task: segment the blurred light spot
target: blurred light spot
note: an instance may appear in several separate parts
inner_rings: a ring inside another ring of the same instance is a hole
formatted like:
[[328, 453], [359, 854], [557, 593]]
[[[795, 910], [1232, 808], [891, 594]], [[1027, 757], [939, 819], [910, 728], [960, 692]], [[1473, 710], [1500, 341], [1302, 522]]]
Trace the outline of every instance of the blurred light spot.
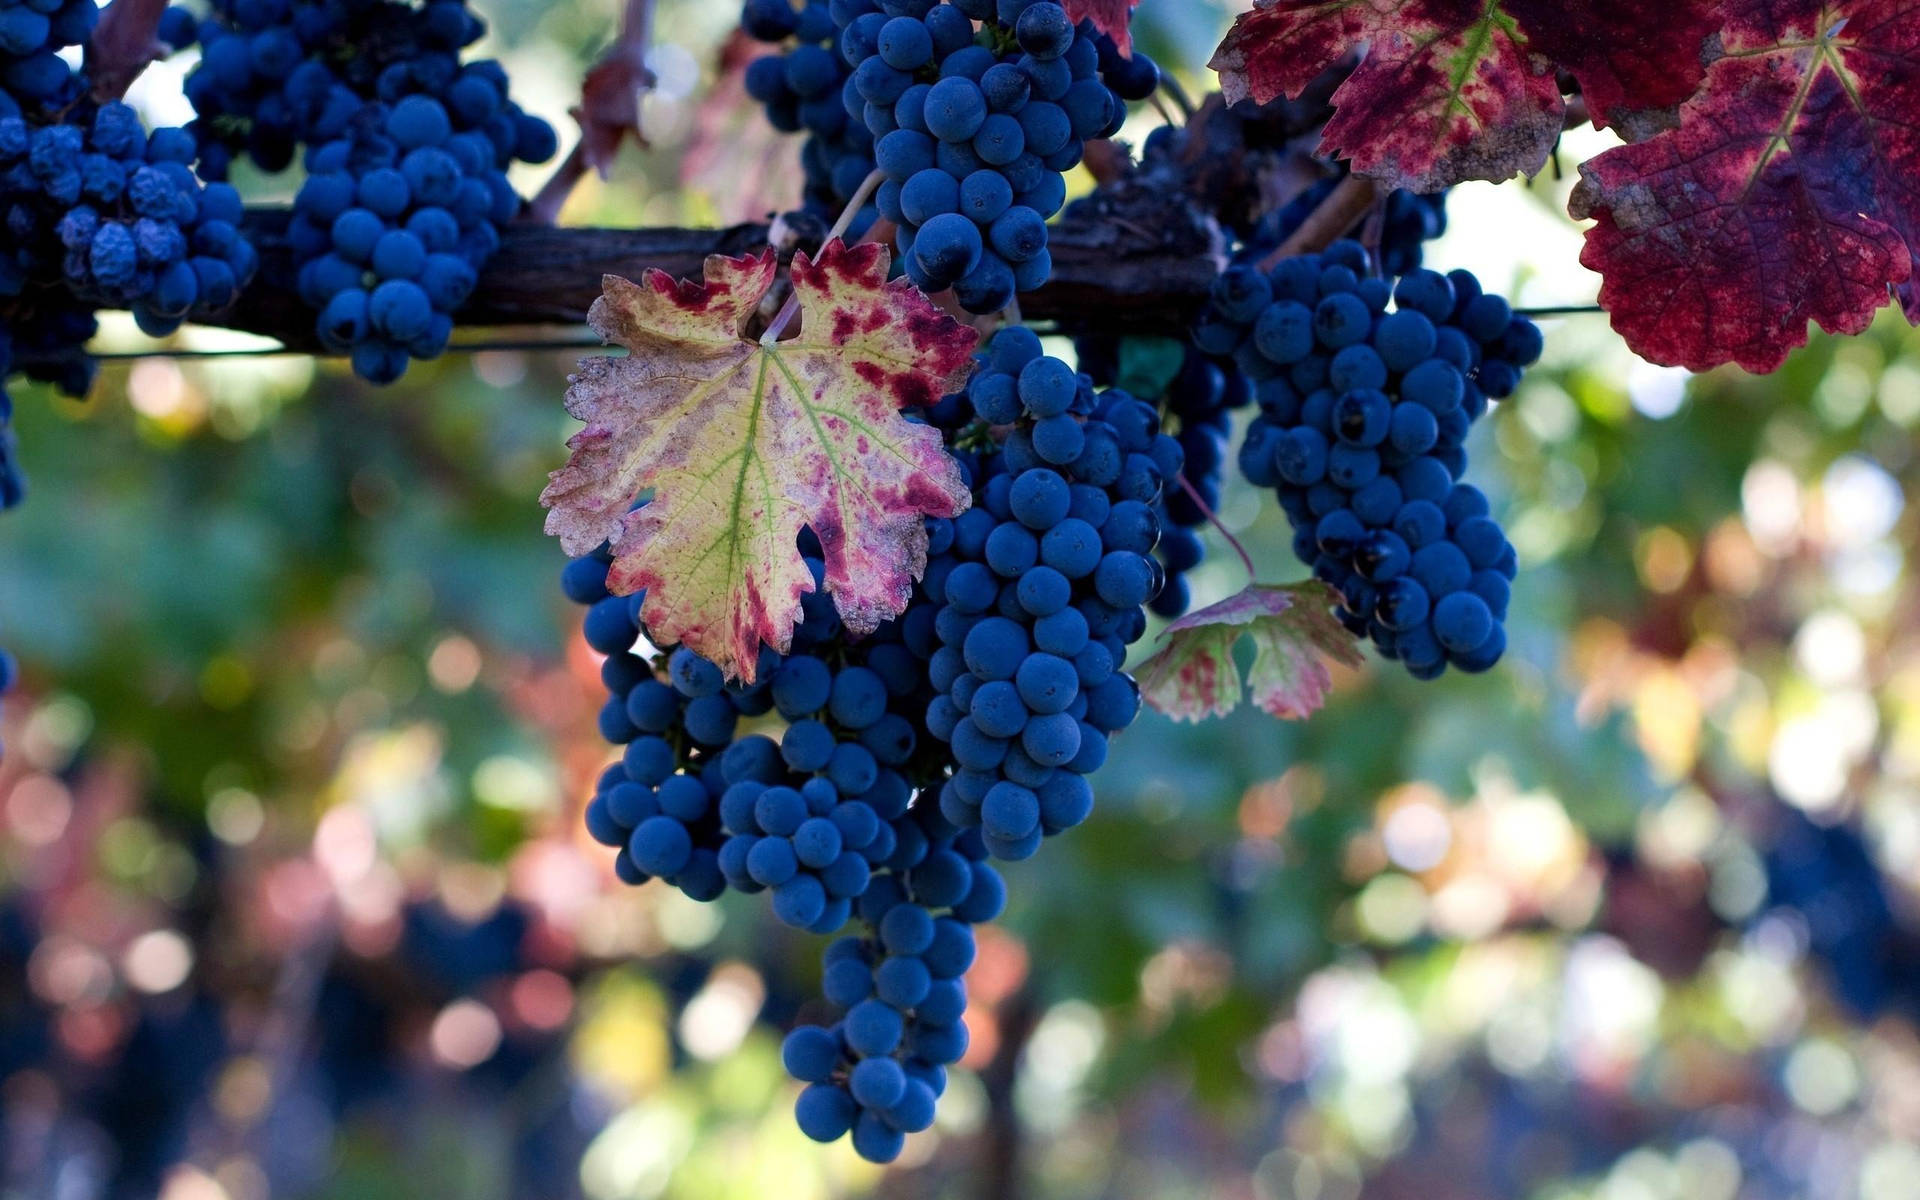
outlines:
[[948, 1090], [941, 1096], [936, 1115], [936, 1128], [958, 1135], [970, 1134], [981, 1128], [990, 1110], [990, 1102], [981, 1081], [973, 1071], [950, 1069]]
[[506, 895], [507, 881], [502, 870], [484, 863], [462, 862], [446, 865], [439, 877], [438, 894], [441, 902], [453, 916], [470, 924], [477, 924], [491, 917], [498, 909]]
[[494, 387], [503, 389], [513, 387], [526, 379], [527, 365], [524, 353], [517, 351], [482, 351], [473, 355], [474, 373], [484, 382]]
[[1904, 565], [1904, 556], [1901, 548], [1889, 542], [1881, 541], [1842, 551], [1829, 556], [1829, 570], [1835, 589], [1843, 595], [1857, 597], [1871, 597], [1884, 595], [1892, 591], [1899, 582]]
[[1283, 1083], [1295, 1083], [1306, 1078], [1310, 1065], [1308, 1061], [1300, 1027], [1294, 1020], [1281, 1020], [1269, 1027], [1262, 1035], [1258, 1044], [1257, 1059], [1261, 1069], [1268, 1077]]
[[1105, 1029], [1098, 1010], [1085, 1002], [1069, 1001], [1051, 1007], [1036, 1027], [1023, 1055], [1015, 1099], [1024, 1118], [1038, 1129], [1062, 1131], [1079, 1110], [1079, 1091], [1105, 1046]]
[[254, 1125], [264, 1117], [272, 1098], [271, 1068], [263, 1059], [250, 1055], [234, 1059], [223, 1068], [213, 1091], [214, 1108], [232, 1125], [243, 1128]]
[[138, 361], [129, 373], [127, 387], [128, 404], [139, 414], [151, 420], [178, 428], [189, 427], [205, 414], [205, 407], [189, 390], [184, 375], [177, 364], [163, 359], [148, 358]]
[[1902, 360], [1888, 365], [1881, 374], [1877, 391], [1877, 402], [1889, 419], [1901, 425], [1911, 425], [1920, 420], [1920, 368]]
[[430, 1028], [429, 1043], [434, 1056], [441, 1064], [457, 1069], [467, 1069], [485, 1062], [498, 1049], [502, 1034], [500, 1023], [490, 1008], [475, 1000], [463, 998], [450, 1003], [437, 1014]]
[[215, 1170], [215, 1179], [233, 1200], [269, 1200], [271, 1192], [269, 1180], [264, 1169], [254, 1158], [246, 1155], [236, 1155], [223, 1160]]
[[1920, 1191], [1920, 1147], [1906, 1141], [1888, 1141], [1867, 1152], [1861, 1167], [1859, 1184], [1861, 1200], [1914, 1200]]
[[96, 1004], [106, 999], [112, 990], [113, 972], [105, 957], [93, 948], [65, 935], [55, 934], [47, 937], [34, 949], [27, 965], [29, 982], [37, 994], [52, 1005], [66, 1006]]
[[1477, 871], [1457, 875], [1432, 895], [1431, 920], [1435, 931], [1446, 936], [1470, 941], [1485, 938], [1503, 925], [1509, 915], [1509, 893], [1493, 876]]
[[654, 914], [661, 937], [671, 947], [685, 951], [697, 950], [711, 942], [724, 927], [725, 915], [720, 905], [697, 902], [676, 889], [662, 894]]
[[1656, 1031], [1666, 989], [1653, 971], [1633, 958], [1617, 939], [1591, 935], [1578, 941], [1568, 954], [1563, 983], [1563, 1034], [1574, 1053], [1576, 1067], [1584, 1074], [1611, 1073], [1616, 1062], [1638, 1059], [1647, 1049]]
[[700, 82], [702, 74], [700, 65], [685, 47], [674, 42], [656, 44], [648, 49], [645, 60], [647, 67], [654, 72], [656, 79], [652, 94], [666, 100], [681, 100], [690, 97]]
[[1650, 865], [1669, 869], [1699, 862], [1722, 828], [1721, 813], [1713, 800], [1700, 789], [1688, 786], [1677, 790], [1664, 804], [1643, 811], [1637, 821], [1637, 844], [1642, 855]]
[[1863, 364], [1843, 354], [1836, 354], [1833, 361], [1821, 375], [1812, 392], [1813, 407], [1831, 428], [1840, 429], [1856, 424], [1872, 401], [1875, 381], [1874, 376]]
[[510, 999], [515, 1017], [530, 1028], [547, 1031], [562, 1027], [572, 1014], [574, 1003], [572, 986], [565, 977], [552, 970], [536, 969], [518, 976], [511, 987]]
[[65, 785], [51, 775], [32, 774], [20, 779], [7, 796], [5, 809], [8, 826], [14, 838], [24, 846], [32, 848], [45, 847], [57, 841], [66, 830], [72, 814], [72, 795]]
[[1848, 613], [1827, 608], [1808, 617], [1794, 636], [1794, 651], [1802, 671], [1815, 682], [1830, 687], [1852, 682], [1862, 675], [1866, 651], [1865, 637], [1858, 622]]
[[1426, 923], [1427, 893], [1418, 882], [1404, 874], [1389, 873], [1378, 876], [1363, 889], [1356, 901], [1356, 913], [1361, 926], [1371, 939], [1390, 944], [1406, 942], [1419, 934]]
[[1680, 1177], [1678, 1193], [1690, 1200], [1734, 1200], [1740, 1189], [1742, 1174], [1739, 1158], [1733, 1149], [1719, 1139], [1704, 1137], [1684, 1143], [1674, 1155], [1674, 1168]]
[[21, 735], [21, 750], [25, 759], [45, 769], [57, 769], [68, 765], [74, 752], [92, 733], [94, 722], [91, 709], [76, 696], [62, 695], [50, 698], [33, 711]]
[[1675, 592], [1684, 585], [1692, 568], [1693, 553], [1685, 538], [1675, 530], [1665, 526], [1657, 526], [1643, 533], [1636, 546], [1636, 569], [1642, 581], [1649, 590], [1664, 594]]
[[163, 1180], [158, 1200], [234, 1200], [227, 1191], [212, 1177], [190, 1166], [182, 1165], [171, 1169]]
[[664, 1192], [676, 1166], [692, 1148], [695, 1140], [694, 1114], [668, 1104], [644, 1104], [631, 1107], [614, 1118], [589, 1145], [579, 1164], [582, 1190], [593, 1200], [651, 1200]]
[[168, 928], [142, 934], [131, 942], [123, 955], [122, 968], [128, 983], [137, 990], [153, 994], [170, 991], [184, 983], [192, 969], [194, 958], [191, 946], [181, 934]]
[[744, 1040], [765, 1001], [765, 986], [759, 972], [744, 963], [728, 962], [717, 966], [703, 987], [688, 1003], [681, 1014], [678, 1027], [680, 1041], [690, 1054], [702, 1060], [713, 1061], [731, 1054]]
[[1825, 513], [1824, 532], [1829, 543], [1843, 547], [1853, 547], [1881, 539], [1892, 531], [1904, 507], [1904, 500], [1898, 482], [1875, 462], [1858, 455], [1849, 455], [1836, 460], [1826, 471], [1821, 484], [1821, 497]]
[[1742, 483], [1742, 505], [1745, 522], [1761, 552], [1776, 557], [1782, 556], [1792, 550], [1801, 520], [1801, 500], [1799, 484], [1789, 469], [1779, 461], [1768, 459], [1754, 463], [1747, 471]]
[[1879, 727], [1878, 714], [1871, 697], [1864, 692], [1851, 690], [1824, 695], [1812, 713], [1792, 718], [1779, 727], [1769, 754], [1769, 778], [1784, 798], [1812, 813], [1833, 807], [1844, 795], [1853, 764], [1871, 749]]
[[1790, 1098], [1802, 1109], [1815, 1116], [1830, 1116], [1844, 1108], [1857, 1095], [1861, 1081], [1858, 1069], [1852, 1057], [1843, 1047], [1827, 1039], [1810, 1039], [1795, 1047], [1788, 1057], [1783, 1072], [1783, 1083]]
[[246, 845], [258, 837], [264, 825], [265, 816], [262, 804], [252, 792], [236, 787], [227, 787], [217, 792], [209, 799], [206, 814], [208, 828], [220, 840], [232, 845]]
[[1536, 1004], [1507, 1004], [1501, 1006], [1487, 1025], [1486, 1040], [1488, 1055], [1493, 1064], [1504, 1073], [1515, 1076], [1531, 1075], [1547, 1064], [1553, 1045], [1554, 1029], [1545, 1011]]
[[101, 833], [99, 844], [100, 862], [113, 874], [127, 879], [138, 877], [152, 866], [159, 843], [157, 831], [146, 821], [131, 816], [113, 820]]
[[354, 682], [364, 675], [368, 665], [364, 649], [347, 637], [336, 637], [318, 646], [314, 652], [312, 669], [318, 681], [329, 687], [342, 687]]
[[483, 658], [477, 645], [465, 637], [454, 635], [445, 638], [435, 645], [429, 656], [427, 666], [429, 677], [436, 689], [447, 694], [459, 694], [472, 687], [479, 677], [483, 666]]
[[1452, 842], [1452, 827], [1447, 813], [1436, 803], [1423, 799], [1399, 805], [1388, 816], [1380, 832], [1389, 860], [1407, 872], [1423, 872], [1437, 866], [1444, 860]]
[[343, 890], [366, 874], [377, 859], [377, 844], [372, 824], [365, 811], [351, 804], [334, 807], [321, 816], [313, 836], [313, 852], [316, 860], [332, 879], [337, 889]]
[[1751, 850], [1742, 847], [1720, 853], [1713, 864], [1708, 891], [1709, 905], [1718, 916], [1731, 923], [1743, 921], [1765, 901], [1767, 884], [1763, 867]]
[[1141, 1003], [1148, 1008], [1163, 1013], [1171, 1012], [1183, 1000], [1201, 1011], [1217, 1004], [1230, 983], [1233, 965], [1230, 957], [1218, 948], [1188, 938], [1165, 947], [1147, 960], [1140, 972]]
[[1764, 578], [1765, 564], [1747, 530], [1737, 521], [1729, 519], [1716, 526], [1708, 538], [1705, 549], [1705, 566], [1709, 581], [1716, 590], [1736, 596], [1747, 596], [1757, 590]]
[[509, 755], [495, 755], [484, 760], [473, 772], [473, 788], [476, 799], [492, 807], [527, 812], [555, 809], [559, 803], [558, 783], [549, 772], [523, 758]]
[[1630, 403], [1637, 412], [1652, 419], [1662, 419], [1672, 416], [1684, 402], [1691, 373], [1684, 368], [1660, 366], [1643, 360], [1637, 360], [1627, 374], [1627, 390]]

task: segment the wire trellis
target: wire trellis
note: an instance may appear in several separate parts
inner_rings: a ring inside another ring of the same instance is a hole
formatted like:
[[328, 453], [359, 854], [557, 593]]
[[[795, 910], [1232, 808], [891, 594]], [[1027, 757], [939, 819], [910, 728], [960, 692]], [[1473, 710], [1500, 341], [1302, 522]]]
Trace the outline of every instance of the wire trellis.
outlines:
[[[136, 350], [80, 351], [89, 357], [102, 362], [166, 359], [186, 361], [278, 357], [343, 358], [347, 356], [321, 351], [308, 351], [276, 345], [272, 346], [205, 349], [178, 347], [158, 347]], [[589, 335], [566, 337], [484, 340], [452, 343], [445, 348], [445, 354], [474, 354], [492, 352], [519, 352], [574, 351], [596, 349], [607, 345], [601, 338]], [[1515, 315], [1544, 318], [1601, 313], [1606, 311], [1597, 305], [1588, 304], [1514, 308]]]

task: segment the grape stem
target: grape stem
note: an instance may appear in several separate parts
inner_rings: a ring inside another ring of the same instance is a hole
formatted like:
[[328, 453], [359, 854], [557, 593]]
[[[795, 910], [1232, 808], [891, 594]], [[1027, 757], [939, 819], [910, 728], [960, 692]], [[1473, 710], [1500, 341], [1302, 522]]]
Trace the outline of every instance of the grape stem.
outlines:
[[1237, 554], [1246, 571], [1249, 585], [1257, 582], [1257, 571], [1248, 551], [1239, 539], [1226, 526], [1181, 472], [1175, 475], [1175, 480], [1208, 521]]
[[89, 39], [86, 54], [86, 70], [93, 83], [92, 93], [95, 100], [105, 102], [120, 99], [148, 65], [166, 56], [168, 49], [158, 38], [159, 23], [167, 7], [167, 0], [116, 0], [102, 12]]
[[1288, 257], [1323, 250], [1347, 232], [1373, 205], [1380, 190], [1374, 181], [1359, 175], [1349, 175], [1339, 183], [1306, 218], [1296, 230], [1258, 264], [1262, 270], [1269, 270]]
[[[824, 237], [822, 247], [845, 234], [858, 212], [866, 204], [885, 177], [884, 172], [876, 168], [868, 174], [845, 205], [832, 227]], [[799, 299], [797, 290], [790, 290], [789, 296], [760, 338], [762, 345], [770, 346], [777, 342], [799, 311]]]
[[656, 85], [656, 78], [645, 62], [651, 43], [655, 0], [627, 0], [620, 35], [583, 80], [581, 104], [571, 111], [581, 129], [580, 138], [527, 206], [526, 219], [552, 226], [577, 185], [591, 166], [605, 178], [620, 144], [629, 133], [642, 148], [649, 145], [640, 121], [642, 96]]

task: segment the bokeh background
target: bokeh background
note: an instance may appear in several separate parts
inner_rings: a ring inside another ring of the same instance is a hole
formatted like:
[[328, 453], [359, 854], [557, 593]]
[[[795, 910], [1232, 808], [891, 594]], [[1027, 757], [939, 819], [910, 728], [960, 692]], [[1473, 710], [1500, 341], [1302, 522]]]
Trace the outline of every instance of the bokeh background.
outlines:
[[[1636, 361], [1597, 315], [1550, 322], [1547, 361], [1480, 431], [1474, 466], [1521, 552], [1510, 655], [1492, 675], [1417, 685], [1389, 667], [1344, 675], [1324, 714], [1284, 728], [1254, 713], [1195, 728], [1144, 715], [1100, 777], [1095, 819], [1008, 874], [1014, 899], [971, 973], [973, 1046], [930, 1131], [886, 1172], [795, 1131], [778, 1038], [816, 1005], [818, 945], [740, 895], [703, 907], [666, 888], [624, 889], [580, 826], [579, 808], [608, 752], [594, 731], [597, 679], [533, 498], [562, 455], [564, 352], [452, 354], [376, 391], [333, 362], [287, 357], [115, 361], [86, 403], [23, 388], [17, 418], [32, 500], [0, 523], [0, 636], [25, 667], [0, 727], [0, 1195], [65, 1200], [445, 1197], [454, 1200], [824, 1197], [1669, 1198], [1920, 1197], [1920, 592], [1913, 577], [1920, 337], [1891, 317], [1857, 340], [1816, 339], [1775, 377], [1687, 376]], [[578, 191], [568, 222], [705, 224], [763, 215], [798, 194], [792, 155], [716, 68], [736, 13], [730, 0], [661, 0], [645, 149]], [[1595, 293], [1563, 206], [1574, 164], [1606, 143], [1586, 133], [1533, 185], [1458, 188], [1429, 264], [1468, 267], [1524, 305], [1584, 303]], [[529, 106], [564, 124], [582, 70], [614, 32], [617, 0], [493, 1], [491, 41]], [[1138, 36], [1196, 92], [1231, 5], [1145, 0]], [[1276, 580], [1295, 574], [1280, 514], [1240, 484], [1222, 513]], [[182, 60], [155, 68], [133, 96], [154, 119], [180, 121]], [[1202, 602], [1239, 587], [1230, 554], [1193, 577]], [[175, 348], [246, 349], [236, 335], [189, 329]], [[110, 319], [100, 344], [128, 352], [149, 344]]]

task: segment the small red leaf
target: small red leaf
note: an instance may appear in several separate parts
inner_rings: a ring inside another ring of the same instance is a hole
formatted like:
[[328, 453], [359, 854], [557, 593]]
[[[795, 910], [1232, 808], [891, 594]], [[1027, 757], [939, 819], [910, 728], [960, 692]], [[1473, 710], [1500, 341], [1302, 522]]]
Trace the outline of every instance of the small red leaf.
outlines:
[[1920, 1], [1884, 0], [1817, 6], [1801, 0], [1747, 0], [1719, 35], [1721, 55], [1708, 69], [1702, 91], [1680, 109], [1678, 127], [1640, 143], [1607, 151], [1584, 165], [1571, 205], [1575, 217], [1595, 217], [1580, 261], [1605, 276], [1599, 299], [1631, 348], [1653, 361], [1700, 370], [1731, 361], [1758, 373], [1773, 370], [1806, 338], [1809, 319], [1833, 333], [1858, 333], [1895, 290], [1911, 319], [1920, 320], [1915, 267], [1920, 241]]
[[1333, 681], [1325, 660], [1332, 659], [1356, 667], [1362, 662], [1353, 640], [1332, 614], [1335, 595], [1322, 583], [1311, 581], [1285, 588], [1254, 584], [1233, 596], [1174, 621], [1162, 635], [1167, 645], [1141, 666], [1138, 676], [1143, 698], [1149, 706], [1176, 719], [1194, 721], [1230, 714], [1240, 703], [1242, 683], [1232, 652], [1243, 636], [1252, 638], [1256, 653], [1246, 681], [1256, 706], [1282, 719], [1304, 719], [1322, 706]]
[[1249, 96], [1263, 104], [1284, 95], [1297, 96], [1313, 79], [1364, 42], [1367, 54], [1332, 96], [1335, 113], [1323, 132], [1320, 152], [1349, 158], [1355, 171], [1391, 187], [1429, 193], [1472, 178], [1499, 182], [1517, 173], [1532, 175], [1544, 166], [1562, 127], [1564, 107], [1551, 62], [1528, 47], [1514, 20], [1496, 4], [1441, 0], [1260, 0], [1256, 8], [1238, 18], [1212, 61], [1230, 103]]
[[[643, 616], [656, 639], [687, 644], [731, 674], [751, 682], [761, 643], [785, 651], [813, 580], [795, 545], [802, 526], [812, 528], [824, 550], [826, 586], [847, 629], [862, 635], [903, 610], [927, 556], [924, 516], [953, 516], [967, 508], [970, 494], [935, 428], [907, 421], [901, 409], [931, 403], [965, 379], [976, 337], [903, 281], [887, 282], [887, 251], [875, 243], [848, 248], [835, 240], [814, 261], [797, 254], [791, 271], [804, 326], [792, 340], [768, 344], [742, 334], [775, 279], [776, 255], [708, 259], [704, 282], [680, 281], [653, 270], [640, 285], [609, 275], [588, 319], [596, 331], [632, 354], [587, 358], [570, 382], [566, 407], [587, 426], [571, 440], [572, 456], [546, 488], [547, 528], [576, 556], [610, 541], [615, 557], [608, 585], [621, 594], [646, 589]], [[645, 488], [655, 493], [647, 506], [630, 512], [631, 501]]]
[[1123, 54], [1131, 55], [1130, 23], [1132, 12], [1140, 0], [1065, 0], [1065, 9], [1072, 21], [1091, 20], [1095, 27], [1109, 36]]

